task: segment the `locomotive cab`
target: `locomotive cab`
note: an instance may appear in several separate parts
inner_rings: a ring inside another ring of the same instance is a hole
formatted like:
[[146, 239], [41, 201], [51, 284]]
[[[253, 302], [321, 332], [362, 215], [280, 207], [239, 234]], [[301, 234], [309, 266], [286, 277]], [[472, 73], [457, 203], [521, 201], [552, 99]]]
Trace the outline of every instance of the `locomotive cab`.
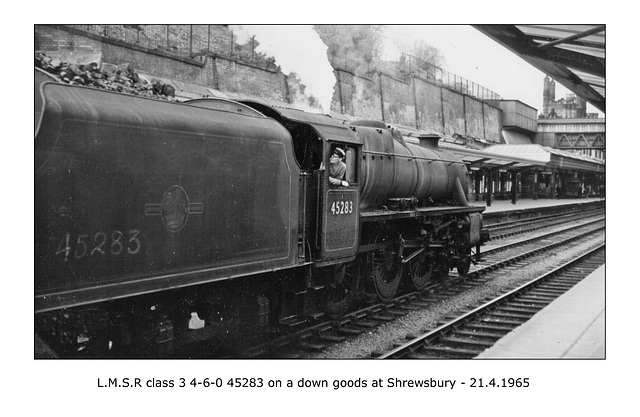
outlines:
[[[344, 262], [344, 258], [354, 257], [358, 248], [359, 224], [359, 198], [357, 156], [359, 149], [357, 145], [341, 142], [330, 141], [325, 143], [325, 159], [320, 174], [321, 200], [318, 206], [321, 211], [321, 241], [319, 247], [319, 257], [328, 264], [334, 263], [336, 259], [341, 259], [340, 262]], [[334, 166], [342, 164], [345, 172], [340, 172], [340, 178], [334, 178]]]
[[[320, 267], [343, 263], [353, 259], [357, 253], [359, 242], [359, 216], [360, 198], [359, 183], [360, 167], [358, 163], [362, 150], [362, 142], [353, 128], [328, 115], [309, 113], [295, 109], [276, 106], [263, 101], [253, 100], [240, 100], [245, 104], [274, 119], [284, 126], [291, 134], [295, 156], [301, 171], [300, 186], [300, 202], [299, 237], [300, 257]], [[346, 165], [342, 184], [332, 184], [329, 176], [330, 159], [336, 149], [341, 149], [344, 154], [343, 163]]]

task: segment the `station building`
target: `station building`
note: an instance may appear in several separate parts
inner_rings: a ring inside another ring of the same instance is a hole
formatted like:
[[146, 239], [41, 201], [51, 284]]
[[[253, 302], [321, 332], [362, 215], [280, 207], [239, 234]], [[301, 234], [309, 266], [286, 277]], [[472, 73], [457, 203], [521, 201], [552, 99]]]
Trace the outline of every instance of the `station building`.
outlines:
[[[510, 195], [514, 204], [518, 198], [580, 198], [605, 196], [605, 118], [598, 118], [598, 113], [587, 113], [587, 102], [604, 113], [606, 105], [605, 94], [605, 25], [474, 25], [474, 27], [545, 74], [543, 82], [543, 104], [541, 114], [536, 118], [537, 110], [517, 100], [501, 100], [503, 143], [485, 147], [483, 151], [487, 154], [501, 156], [501, 161], [469, 155], [463, 158], [469, 161], [474, 183], [472, 195], [490, 205], [492, 197], [503, 198], [505, 194]], [[556, 81], [574, 93], [557, 101], [555, 95]]]

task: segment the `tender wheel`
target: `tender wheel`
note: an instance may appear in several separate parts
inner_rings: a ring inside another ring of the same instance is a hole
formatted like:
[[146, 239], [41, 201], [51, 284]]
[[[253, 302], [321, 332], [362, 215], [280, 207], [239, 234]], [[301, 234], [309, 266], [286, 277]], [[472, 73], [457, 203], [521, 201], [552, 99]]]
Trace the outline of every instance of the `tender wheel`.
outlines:
[[435, 259], [432, 253], [424, 251], [414, 259], [410, 266], [410, 272], [411, 280], [415, 289], [419, 291], [424, 290], [431, 280], [435, 267]]
[[334, 265], [330, 270], [331, 275], [328, 279], [327, 296], [325, 304], [325, 312], [332, 318], [338, 318], [345, 314], [354, 301], [359, 279], [359, 267], [357, 261], [347, 264]]
[[372, 258], [371, 267], [371, 276], [373, 280], [377, 295], [380, 300], [386, 302], [391, 300], [397, 292], [401, 280], [403, 269], [402, 265], [397, 262], [396, 255], [391, 249], [388, 248], [382, 251], [371, 254]]

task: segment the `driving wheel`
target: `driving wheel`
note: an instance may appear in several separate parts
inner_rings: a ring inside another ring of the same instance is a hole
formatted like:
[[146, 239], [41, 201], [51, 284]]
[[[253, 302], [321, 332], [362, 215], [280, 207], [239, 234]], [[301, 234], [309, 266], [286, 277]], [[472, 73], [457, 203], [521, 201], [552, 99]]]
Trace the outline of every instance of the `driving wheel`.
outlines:
[[391, 300], [395, 295], [398, 289], [401, 280], [403, 268], [396, 255], [389, 247], [385, 249], [371, 254], [371, 276], [373, 280], [377, 295], [380, 300], [386, 302]]
[[456, 244], [458, 253], [458, 259], [456, 267], [459, 275], [462, 276], [467, 275], [470, 269], [471, 261], [471, 253], [470, 255], [471, 248], [469, 242], [469, 238], [467, 234], [458, 235]]
[[435, 259], [432, 253], [424, 251], [412, 261], [410, 267], [410, 274], [412, 283], [415, 289], [419, 291], [423, 291], [431, 280], [435, 265]]

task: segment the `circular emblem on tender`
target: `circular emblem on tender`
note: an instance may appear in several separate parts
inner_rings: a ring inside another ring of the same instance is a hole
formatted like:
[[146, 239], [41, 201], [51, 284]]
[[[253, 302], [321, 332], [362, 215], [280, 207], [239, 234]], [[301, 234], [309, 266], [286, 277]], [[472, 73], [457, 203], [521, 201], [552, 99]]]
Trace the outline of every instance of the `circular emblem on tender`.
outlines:
[[167, 229], [172, 232], [176, 232], [182, 229], [187, 222], [189, 211], [189, 202], [187, 194], [182, 187], [175, 185], [169, 188], [165, 193], [162, 199], [161, 217], [164, 224]]

